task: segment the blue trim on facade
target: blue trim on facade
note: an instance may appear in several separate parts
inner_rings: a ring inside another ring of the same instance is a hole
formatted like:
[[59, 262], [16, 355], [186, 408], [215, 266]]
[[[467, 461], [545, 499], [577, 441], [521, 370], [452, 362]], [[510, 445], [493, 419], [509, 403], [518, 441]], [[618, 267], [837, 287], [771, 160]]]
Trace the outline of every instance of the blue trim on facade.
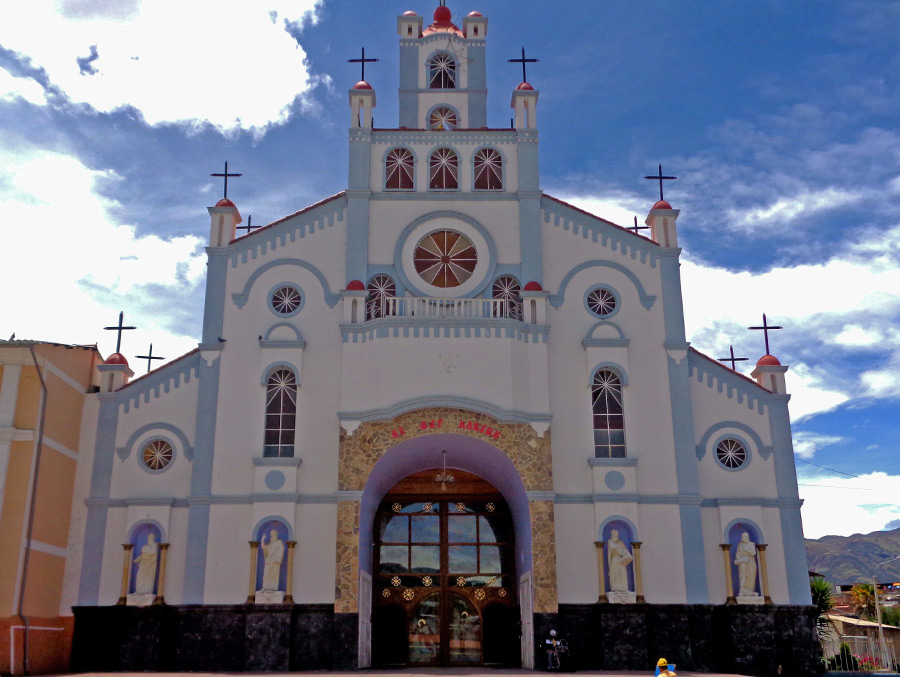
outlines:
[[[271, 312], [276, 316], [280, 318], [285, 318], [292, 317], [300, 313], [305, 304], [306, 298], [306, 294], [300, 286], [292, 282], [283, 282], [275, 285], [270, 289], [267, 295], [267, 304]], [[273, 299], [275, 292], [286, 287], [291, 288], [300, 294], [300, 302], [298, 306], [294, 311], [287, 313], [281, 313], [274, 308]]]
[[433, 395], [418, 397], [400, 401], [389, 407], [351, 412], [352, 411], [338, 412], [338, 418], [342, 421], [359, 421], [363, 422], [389, 420], [405, 413], [431, 407], [441, 407], [456, 408], [488, 415], [502, 423], [516, 423], [549, 422], [552, 418], [551, 413], [533, 413], [504, 409], [482, 400], [459, 396]]
[[750, 409], [756, 409], [758, 413], [763, 414], [773, 394], [733, 372], [723, 365], [715, 363], [691, 351], [687, 354], [691, 378], [695, 378], [698, 383], [705, 383], [710, 388], [716, 388], [717, 392], [725, 394], [728, 399], [736, 399], [737, 403], [744, 404]]
[[300, 372], [298, 368], [290, 362], [284, 361], [278, 361], [268, 365], [263, 370], [260, 384], [265, 387], [267, 384], [268, 379], [276, 369], [289, 369], [295, 376], [297, 387], [300, 388]]
[[132, 406], [137, 409], [142, 401], [149, 402], [151, 398], [158, 398], [162, 394], [175, 390], [198, 376], [199, 364], [202, 358], [197, 350], [193, 355], [189, 354], [185, 357], [167, 364], [131, 383], [125, 389], [115, 393], [123, 407], [123, 413], [129, 413]]
[[416, 338], [508, 338], [527, 343], [547, 343], [549, 332], [549, 325], [529, 325], [517, 320], [505, 319], [481, 319], [463, 318], [459, 319], [425, 318], [406, 318], [384, 317], [368, 321], [363, 324], [341, 324], [342, 342], [347, 343], [364, 343], [371, 340], [385, 338], [411, 337]]
[[258, 521], [251, 532], [251, 540], [256, 538], [262, 526], [267, 522], [277, 521], [282, 523], [287, 529], [289, 540], [294, 540], [294, 534], [293, 534], [291, 522], [285, 518], [279, 515], [270, 515]]
[[729, 533], [734, 526], [740, 523], [748, 523], [756, 532], [756, 537], [761, 540], [756, 542], [766, 543], [765, 537], [762, 529], [752, 520], [745, 518], [737, 518], [730, 521], [723, 531], [723, 539], [722, 543], [729, 543]]
[[276, 491], [282, 488], [286, 481], [286, 477], [282, 471], [278, 470], [272, 470], [267, 472], [264, 478], [264, 483], [267, 488], [272, 491]]
[[[146, 424], [137, 429], [129, 438], [123, 447], [119, 447], [115, 450], [119, 458], [124, 461], [129, 457], [138, 440], [148, 432], [159, 430], [168, 432], [175, 436], [178, 441], [177, 445], [173, 445], [173, 447], [180, 446], [186, 458], [190, 461], [193, 457], [193, 447], [190, 445], [186, 435], [177, 427], [169, 423], [160, 421]], [[172, 444], [171, 440], [168, 440]]]
[[467, 48], [467, 85], [470, 92], [468, 96], [468, 127], [473, 128], [487, 127], [487, 105], [486, 58], [484, 42], [482, 40], [479, 44], [469, 44]]
[[228, 252], [227, 248], [215, 248], [207, 247], [206, 251], [208, 256], [202, 331], [202, 343], [215, 343], [222, 336], [227, 270]]
[[627, 371], [620, 365], [611, 361], [603, 361], [594, 366], [590, 371], [588, 383], [589, 386], [593, 385], [593, 380], [598, 371], [603, 370], [609, 370], [615, 373], [620, 379], [622, 386], [626, 386], [629, 384], [628, 380]]
[[[315, 266], [302, 260], [293, 258], [285, 258], [271, 261], [257, 268], [247, 281], [241, 292], [232, 294], [233, 301], [238, 308], [242, 308], [247, 303], [250, 292], [254, 284], [265, 272], [279, 266], [296, 266], [307, 270], [313, 274], [322, 286], [325, 302], [330, 307], [334, 307], [340, 300], [340, 294], [332, 293], [324, 274]], [[217, 334], [210, 342], [204, 339], [204, 343], [217, 343], [217, 337], [222, 334]]]
[[754, 456], [752, 447], [743, 436], [731, 432], [727, 432], [718, 436], [711, 446], [713, 450], [717, 450], [719, 444], [726, 440], [730, 439], [735, 440], [743, 446], [746, 456], [743, 464], [735, 468], [728, 467], [719, 459], [718, 455], [715, 451], [711, 455], [718, 467], [727, 472], [740, 472], [748, 468]]
[[[541, 235], [540, 214], [540, 200], [533, 198], [521, 198], [519, 202], [520, 252], [523, 285], [533, 281], [543, 286], [543, 248]], [[520, 159], [519, 166], [519, 189], [522, 190], [522, 163]]]
[[550, 296], [549, 300], [555, 309], [563, 305], [567, 288], [573, 278], [582, 271], [594, 267], [604, 267], [612, 269], [625, 275], [633, 284], [638, 294], [642, 306], [647, 310], [652, 308], [656, 300], [657, 296], [647, 294], [642, 284], [635, 274], [623, 265], [615, 262], [603, 260], [592, 260], [580, 264], [571, 269], [563, 279], [556, 294]]
[[133, 541], [135, 531], [145, 524], [152, 525], [158, 529], [160, 536], [160, 543], [166, 543], [166, 532], [161, 523], [153, 519], [145, 518], [137, 521], [130, 527], [127, 535], [126, 542], [132, 543]]
[[293, 332], [295, 341], [303, 341], [303, 338], [299, 330], [293, 325], [287, 322], [280, 322], [273, 325], [267, 330], [263, 336], [263, 341], [271, 341], [271, 335], [276, 329], [283, 328], [288, 328]]
[[[696, 447], [696, 455], [699, 460], [704, 457], [709, 446], [709, 441], [711, 437], [720, 431], [728, 429], [733, 429], [738, 430], [747, 435], [763, 459], [767, 459], [772, 454], [772, 447], [763, 444], [759, 435], [750, 427], [743, 423], [735, 421], [723, 421], [712, 426], [704, 433]], [[737, 437], [737, 435], [729, 435], [733, 437]]]
[[603, 521], [598, 530], [598, 540], [602, 540], [603, 529], [612, 522], [619, 521], [627, 525], [631, 529], [631, 533], [633, 540], [639, 540], [638, 536], [638, 532], [635, 526], [631, 520], [621, 515], [613, 515], [608, 517]]

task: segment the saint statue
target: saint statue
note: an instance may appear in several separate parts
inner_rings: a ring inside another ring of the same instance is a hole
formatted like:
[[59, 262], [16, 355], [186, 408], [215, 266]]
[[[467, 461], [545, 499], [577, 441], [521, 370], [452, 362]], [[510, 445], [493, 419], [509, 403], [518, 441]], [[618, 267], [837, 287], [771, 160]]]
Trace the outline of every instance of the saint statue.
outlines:
[[752, 596], [757, 595], [756, 588], [757, 570], [756, 557], [757, 551], [755, 543], [750, 541], [748, 532], [742, 532], [741, 539], [736, 548], [736, 557], [733, 563], [738, 566], [739, 580], [739, 589], [738, 596]]
[[267, 543], [264, 534], [260, 542], [264, 558], [264, 567], [261, 591], [279, 591], [280, 570], [284, 555], [284, 542], [280, 540], [276, 529], [272, 529], [270, 533], [270, 539]]
[[155, 536], [152, 532], [148, 535], [146, 544], [142, 547], [139, 555], [133, 561], [138, 564], [135, 581], [135, 594], [154, 594], [154, 588], [158, 551], [158, 546], [155, 541]]
[[610, 591], [617, 592], [630, 592], [628, 580], [628, 574], [627, 565], [633, 561], [633, 557], [624, 542], [620, 539], [618, 530], [613, 529], [610, 533], [610, 537], [607, 542], [608, 552], [608, 564]]

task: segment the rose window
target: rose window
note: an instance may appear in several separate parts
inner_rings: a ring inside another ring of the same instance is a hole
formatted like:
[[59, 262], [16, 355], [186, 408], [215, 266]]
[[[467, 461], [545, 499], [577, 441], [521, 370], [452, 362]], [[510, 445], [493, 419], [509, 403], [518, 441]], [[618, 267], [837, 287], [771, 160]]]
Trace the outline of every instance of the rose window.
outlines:
[[296, 288], [289, 286], [285, 286], [278, 289], [272, 294], [271, 305], [275, 312], [282, 315], [289, 315], [295, 312], [300, 306], [302, 302], [302, 295]]
[[717, 458], [722, 465], [730, 469], [737, 469], [741, 467], [746, 463], [747, 457], [747, 452], [741, 443], [734, 439], [724, 439], [717, 446], [716, 452]]
[[467, 237], [455, 231], [441, 230], [429, 234], [422, 238], [417, 245], [413, 254], [413, 258], [416, 271], [426, 283], [440, 288], [454, 288], [464, 283], [472, 276], [478, 261], [475, 246]]
[[454, 190], [458, 188], [458, 159], [456, 153], [452, 150], [448, 148], [439, 148], [431, 155], [430, 162], [430, 181], [429, 186], [432, 189], [443, 190]]
[[458, 120], [455, 112], [448, 107], [438, 107], [431, 112], [430, 119], [430, 128], [434, 130], [449, 131], [457, 128], [458, 124]]
[[591, 291], [587, 297], [587, 306], [591, 313], [600, 317], [608, 316], [616, 310], [616, 300], [615, 296], [610, 290], [603, 288], [598, 288]]
[[163, 440], [154, 440], [145, 446], [142, 456], [143, 463], [149, 470], [159, 471], [165, 469], [172, 461], [174, 454], [172, 447], [169, 443]]

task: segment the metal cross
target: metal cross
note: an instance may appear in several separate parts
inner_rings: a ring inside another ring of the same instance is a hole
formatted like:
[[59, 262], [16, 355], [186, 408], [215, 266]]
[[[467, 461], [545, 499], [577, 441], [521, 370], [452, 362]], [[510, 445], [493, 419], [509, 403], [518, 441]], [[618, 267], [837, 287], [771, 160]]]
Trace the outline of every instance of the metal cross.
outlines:
[[771, 354], [769, 348], [769, 343], [768, 330], [778, 330], [784, 328], [781, 326], [772, 326], [767, 324], [766, 314], [764, 312], [763, 317], [763, 326], [757, 326], [747, 328], [753, 330], [760, 330], [764, 331], [766, 352], [767, 355]]
[[523, 82], [527, 82], [526, 71], [526, 63], [536, 63], [540, 61], [538, 59], [530, 58], [525, 58], [525, 50], [522, 46], [522, 54], [521, 58], [517, 59], [509, 59], [508, 62], [515, 63], [521, 63], [523, 71]]
[[224, 173], [214, 173], [209, 175], [212, 177], [224, 177], [224, 198], [228, 199], [227, 198], [227, 193], [228, 177], [239, 177], [243, 175], [239, 173], [228, 173], [228, 163], [229, 162], [225, 161], [225, 166]]
[[635, 233], [633, 234], [639, 235], [639, 230], [648, 229], [649, 231], [650, 227], [648, 226], [638, 226], [638, 218], [635, 214], [634, 219], [634, 225], [631, 227], [626, 228]]
[[120, 311], [119, 318], [117, 326], [104, 327], [103, 330], [113, 330], [117, 331], [117, 338], [116, 353], [120, 353], [122, 332], [126, 330], [133, 330], [137, 328], [134, 326], [123, 326], [124, 311]]
[[664, 200], [663, 193], [663, 180], [674, 180], [678, 178], [674, 176], [664, 176], [662, 173], [661, 164], [659, 164], [658, 175], [652, 175], [643, 177], [646, 179], [653, 180], [659, 180], [660, 201]]
[[736, 361], [746, 361], [749, 359], [745, 357], [735, 357], [734, 353], [733, 346], [730, 346], [730, 357], [724, 358], [718, 358], [718, 361], [726, 362], [730, 362], [732, 370], [736, 372]]
[[147, 372], [149, 373], [151, 369], [152, 361], [155, 360], [163, 360], [167, 358], [153, 355], [153, 345], [151, 342], [149, 350], [148, 355], [144, 356], [137, 356], [138, 359], [146, 359], [148, 363], [147, 364]]
[[362, 73], [361, 80], [365, 82], [365, 64], [368, 63], [378, 62], [380, 60], [375, 58], [366, 58], [365, 53], [365, 49], [366, 48], [362, 47], [361, 58], [357, 59], [352, 59], [346, 60], [350, 63], [361, 63]]
[[243, 226], [237, 226], [234, 230], [246, 230], [248, 235], [253, 229], [262, 228], [259, 226], [252, 226], [252, 215], [248, 215], [247, 225]]

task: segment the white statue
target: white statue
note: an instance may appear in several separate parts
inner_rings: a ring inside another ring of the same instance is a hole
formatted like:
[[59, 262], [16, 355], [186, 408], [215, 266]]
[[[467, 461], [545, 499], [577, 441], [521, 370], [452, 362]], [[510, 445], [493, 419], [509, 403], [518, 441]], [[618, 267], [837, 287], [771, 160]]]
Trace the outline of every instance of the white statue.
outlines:
[[613, 529], [610, 533], [610, 537], [607, 542], [608, 552], [608, 563], [610, 590], [614, 592], [630, 592], [628, 581], [628, 574], [627, 565], [633, 561], [633, 557], [624, 542], [620, 540], [618, 530]]
[[156, 569], [158, 553], [158, 546], [155, 541], [155, 534], [149, 533], [146, 544], [142, 547], [139, 556], [132, 561], [138, 564], [135, 581], [135, 594], [139, 595], [144, 594], [153, 594], [156, 574]]
[[757, 549], [755, 543], [750, 541], [748, 532], [743, 532], [736, 549], [736, 557], [733, 563], [738, 566], [739, 578], [739, 589], [738, 596], [753, 596], [758, 594], [756, 590], [757, 568], [756, 559]]
[[267, 544], [264, 534], [261, 540], [261, 546], [264, 558], [264, 567], [261, 591], [279, 591], [280, 570], [284, 555], [284, 542], [279, 539], [277, 530], [272, 529], [270, 533], [270, 539]]

